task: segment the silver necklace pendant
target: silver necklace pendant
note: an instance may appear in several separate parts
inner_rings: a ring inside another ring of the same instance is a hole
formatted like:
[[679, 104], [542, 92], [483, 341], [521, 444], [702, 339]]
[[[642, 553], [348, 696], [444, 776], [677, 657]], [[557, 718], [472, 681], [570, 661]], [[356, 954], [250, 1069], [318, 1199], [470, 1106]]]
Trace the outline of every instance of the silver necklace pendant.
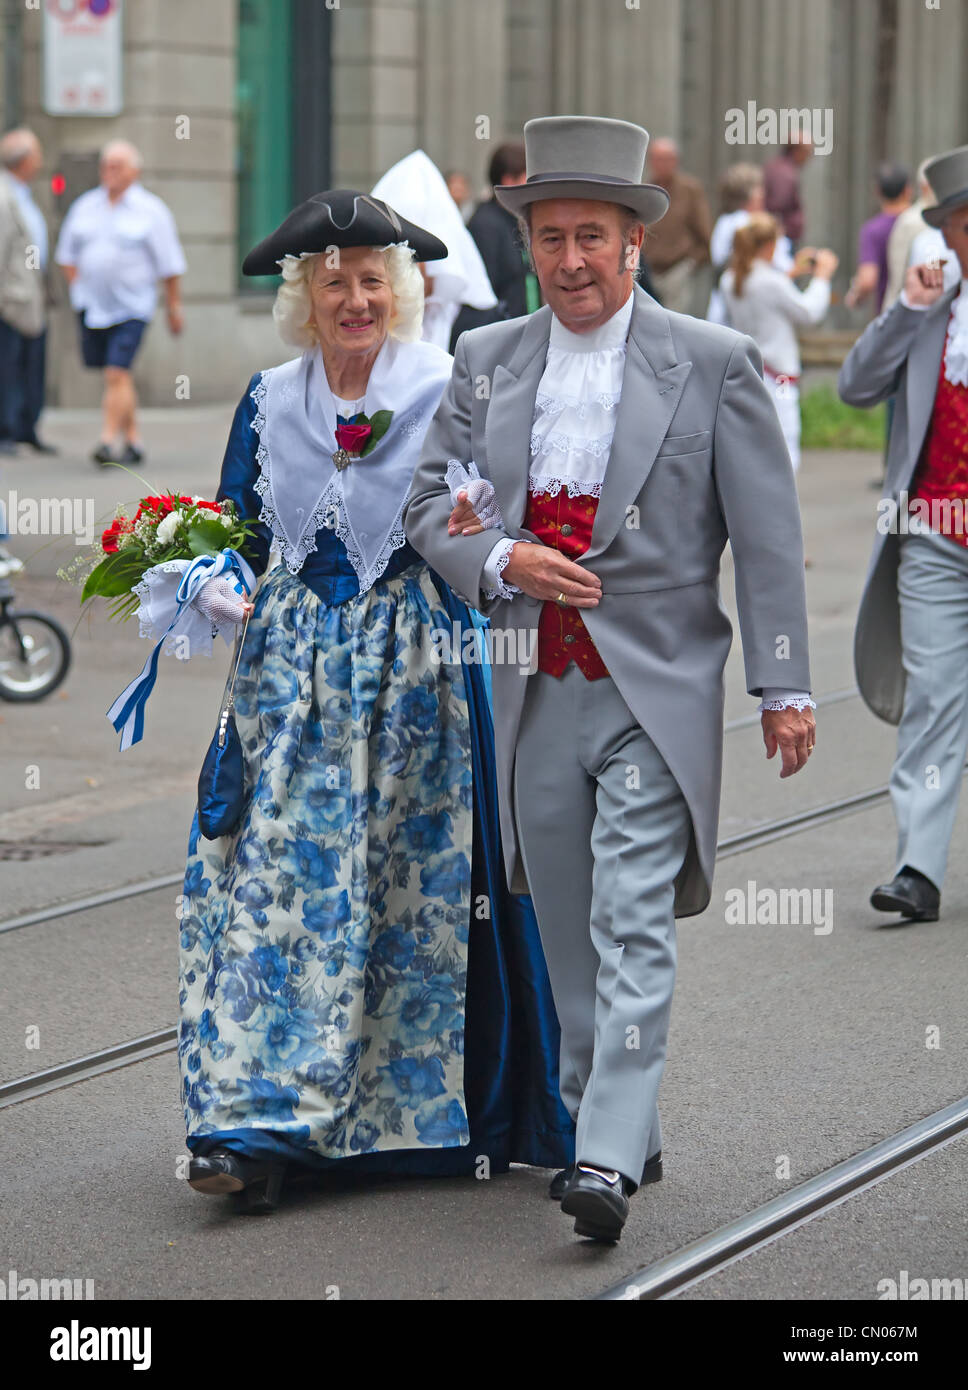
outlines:
[[333, 455], [333, 462], [338, 471], [345, 469], [352, 461], [352, 457], [344, 448], [339, 448]]

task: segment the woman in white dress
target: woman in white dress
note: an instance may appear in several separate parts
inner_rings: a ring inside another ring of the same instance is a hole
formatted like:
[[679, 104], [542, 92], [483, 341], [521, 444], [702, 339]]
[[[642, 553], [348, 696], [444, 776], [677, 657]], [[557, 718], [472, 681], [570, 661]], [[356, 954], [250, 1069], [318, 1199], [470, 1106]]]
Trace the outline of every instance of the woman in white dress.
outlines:
[[831, 249], [803, 249], [812, 261], [812, 278], [804, 290], [797, 288], [790, 276], [772, 264], [781, 227], [774, 217], [763, 213], [754, 215], [746, 225], [736, 230], [730, 265], [720, 281], [732, 327], [753, 338], [763, 355], [764, 379], [772, 391], [794, 471], [799, 468], [801, 427], [799, 386], [801, 363], [797, 332], [798, 325], [817, 324], [825, 317], [830, 301], [830, 283], [839, 259]]
[[[729, 325], [729, 317], [719, 281], [731, 258], [735, 233], [738, 228], [747, 224], [753, 215], [765, 211], [765, 188], [762, 170], [759, 166], [748, 163], [738, 163], [729, 167], [722, 176], [719, 186], [721, 212], [714, 226], [710, 243], [710, 252], [713, 269], [714, 283], [706, 313], [707, 321]], [[789, 275], [795, 266], [790, 238], [781, 234], [777, 242], [772, 264]]]

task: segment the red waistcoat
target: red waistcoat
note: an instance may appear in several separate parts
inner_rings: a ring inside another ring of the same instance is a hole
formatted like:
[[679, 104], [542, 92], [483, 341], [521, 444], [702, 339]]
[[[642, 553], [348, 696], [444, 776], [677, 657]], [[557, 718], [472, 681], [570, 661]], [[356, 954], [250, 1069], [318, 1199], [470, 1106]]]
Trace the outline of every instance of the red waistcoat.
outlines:
[[[538, 670], [557, 676], [562, 675], [571, 660], [575, 660], [584, 675], [592, 681], [607, 676], [608, 672], [580, 616], [580, 610], [572, 606], [562, 606], [553, 600], [543, 603], [538, 625]], [[558, 550], [573, 561], [588, 549], [598, 504], [597, 497], [584, 495], [571, 498], [563, 488], [555, 497], [545, 493], [529, 494], [524, 525], [545, 544]]]
[[[942, 359], [931, 420], [913, 483], [912, 499], [919, 498], [929, 502], [947, 499], [956, 500], [968, 511], [968, 387], [949, 383], [944, 374], [944, 353]], [[968, 534], [957, 532], [959, 507], [952, 512], [954, 525], [945, 532], [953, 540], [968, 546]]]

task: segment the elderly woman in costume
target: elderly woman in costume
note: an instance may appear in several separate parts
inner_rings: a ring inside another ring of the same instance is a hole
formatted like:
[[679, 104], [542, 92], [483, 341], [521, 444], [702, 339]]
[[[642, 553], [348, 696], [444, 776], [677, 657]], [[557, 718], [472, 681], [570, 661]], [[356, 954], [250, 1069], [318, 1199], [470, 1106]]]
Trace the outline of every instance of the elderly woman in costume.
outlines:
[[340, 190], [316, 194], [248, 255], [246, 274], [283, 273], [274, 312], [280, 333], [302, 356], [253, 376], [236, 411], [222, 468], [219, 500], [230, 497], [258, 526], [247, 557], [256, 575], [264, 573], [273, 547], [281, 560], [242, 601], [224, 576], [210, 579], [194, 602], [215, 629], [248, 617], [234, 698], [250, 797], [236, 833], [209, 842], [192, 824], [182, 924], [180, 1057], [193, 1189], [205, 1193], [241, 1193], [245, 1210], [274, 1206], [283, 1176], [338, 1167], [372, 1172], [451, 1174], [505, 1170], [511, 1161], [554, 1167], [570, 1158], [573, 1131], [556, 1093], [557, 1022], [529, 900], [509, 896], [501, 867], [489, 710], [473, 643], [440, 639], [473, 629], [467, 609], [406, 542], [400, 517], [425, 432], [449, 375], [452, 359], [420, 336], [424, 286], [416, 264], [446, 255], [438, 239], [366, 195]]

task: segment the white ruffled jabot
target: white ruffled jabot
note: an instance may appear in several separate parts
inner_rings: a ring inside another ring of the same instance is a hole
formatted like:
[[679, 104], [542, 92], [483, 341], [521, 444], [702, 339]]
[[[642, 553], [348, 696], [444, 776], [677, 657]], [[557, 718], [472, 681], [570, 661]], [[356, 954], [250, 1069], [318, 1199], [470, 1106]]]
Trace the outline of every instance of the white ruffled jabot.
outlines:
[[569, 496], [588, 495], [600, 497], [615, 426], [616, 408], [620, 400], [628, 334], [634, 300], [632, 296], [602, 327], [580, 336], [566, 329], [556, 317], [552, 319], [545, 369], [537, 390], [531, 440], [530, 491], [555, 496], [565, 487]]
[[946, 341], [944, 374], [950, 384], [964, 386], [968, 386], [968, 279], [962, 279], [960, 292], [953, 303]]

